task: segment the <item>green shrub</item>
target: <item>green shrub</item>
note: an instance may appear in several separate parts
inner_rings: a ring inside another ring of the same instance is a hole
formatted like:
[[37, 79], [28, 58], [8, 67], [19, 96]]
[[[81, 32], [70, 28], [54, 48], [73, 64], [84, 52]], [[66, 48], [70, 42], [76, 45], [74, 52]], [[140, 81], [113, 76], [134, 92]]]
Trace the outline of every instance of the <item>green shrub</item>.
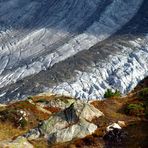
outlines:
[[25, 128], [27, 125], [27, 120], [25, 118], [21, 118], [23, 119], [19, 121], [19, 124], [21, 128]]
[[114, 92], [114, 96], [116, 97], [120, 97], [121, 96], [121, 92], [117, 90]]
[[107, 90], [104, 95], [104, 98], [109, 98], [116, 97], [120, 97], [121, 95], [120, 91], [116, 90], [114, 93], [111, 89], [107, 89]]
[[[22, 115], [19, 111], [20, 110], [14, 109], [6, 109], [8, 110], [1, 111], [0, 114], [0, 121], [6, 122], [10, 122], [13, 126], [18, 127], [24, 128], [27, 124], [27, 121]], [[19, 119], [22, 118], [21, 120]]]
[[39, 103], [43, 103], [48, 104], [50, 102], [45, 99], [41, 99], [43, 98], [40, 99], [35, 102]]
[[126, 114], [134, 116], [141, 116], [145, 115], [145, 108], [143, 103], [134, 103], [136, 104], [131, 104], [127, 105], [125, 110]]
[[31, 99], [32, 101], [33, 97], [32, 96], [28, 96], [30, 97], [27, 97], [27, 99]]
[[148, 88], [145, 88], [139, 93], [139, 97], [144, 100], [147, 99], [148, 99]]

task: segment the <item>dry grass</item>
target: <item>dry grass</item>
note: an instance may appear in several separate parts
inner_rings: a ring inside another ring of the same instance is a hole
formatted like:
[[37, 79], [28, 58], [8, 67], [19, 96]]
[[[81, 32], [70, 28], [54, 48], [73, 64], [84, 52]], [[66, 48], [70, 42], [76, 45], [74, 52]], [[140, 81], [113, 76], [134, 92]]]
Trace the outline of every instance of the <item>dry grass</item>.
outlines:
[[[11, 138], [13, 138], [12, 139], [27, 132], [28, 130], [33, 128], [37, 126], [38, 126], [39, 122], [44, 120], [48, 119], [50, 115], [48, 113], [44, 112], [38, 108], [38, 104], [37, 102], [42, 99], [42, 100], [49, 101], [52, 99], [57, 99], [59, 98], [68, 99], [68, 97], [53, 96], [53, 95], [51, 96], [42, 96], [28, 97], [30, 98], [24, 101], [20, 101], [16, 102], [10, 104], [5, 107], [1, 106], [0, 109], [0, 111], [10, 110], [8, 111], [15, 110], [21, 110], [25, 111], [28, 115], [27, 114], [28, 120], [28, 122], [25, 128], [22, 129], [15, 127], [13, 123], [12, 123], [8, 120], [4, 121], [0, 121], [0, 142], [1, 140], [5, 140]], [[48, 144], [44, 139], [38, 139], [40, 140], [32, 141], [31, 141], [35, 146], [37, 148], [46, 148]], [[51, 111], [51, 113], [59, 112], [61, 110], [58, 108], [49, 107], [45, 108], [47, 107], [43, 108], [48, 111]], [[29, 101], [30, 100], [32, 101]]]
[[3, 111], [7, 110], [11, 111], [12, 110], [24, 110], [28, 115], [27, 114], [28, 121], [26, 127], [22, 129], [18, 128], [14, 126], [14, 123], [12, 123], [8, 120], [4, 122], [5, 121], [0, 121], [0, 140], [5, 140], [9, 138], [13, 138], [23, 134], [27, 132], [30, 129], [36, 127], [39, 123], [40, 121], [45, 120], [49, 118], [49, 114], [43, 112], [37, 109], [36, 105], [29, 103], [31, 102], [25, 101], [18, 101], [20, 102], [13, 103], [4, 108], [0, 108], [0, 111], [4, 110]]
[[55, 95], [50, 95], [52, 96], [36, 96], [32, 97], [32, 100], [35, 102], [39, 101], [40, 99], [44, 99], [48, 101], [53, 100], [51, 99], [55, 98]]
[[123, 98], [125, 99], [119, 98], [111, 98], [113, 99], [109, 99], [102, 101], [96, 101], [91, 103], [98, 109], [104, 113], [105, 117], [111, 121], [112, 122], [116, 122], [120, 120], [122, 120], [128, 122], [133, 121], [138, 119], [135, 117], [127, 116], [124, 111], [124, 109], [125, 105], [129, 103], [130, 102], [132, 102], [136, 99], [134, 98]]
[[46, 138], [40, 138], [42, 139], [33, 140], [29, 142], [35, 147], [33, 148], [49, 148], [48, 143], [45, 139]]
[[16, 137], [20, 135], [25, 133], [27, 130], [28, 129], [21, 129], [15, 128], [12, 124], [8, 122], [2, 123], [0, 121], [0, 141], [3, 140], [5, 140], [11, 138]]
[[44, 120], [48, 118], [50, 116], [46, 113], [42, 112], [39, 110], [38, 109], [36, 105], [38, 104], [33, 104], [26, 100], [27, 101], [20, 101], [16, 103], [9, 106], [10, 108], [14, 108], [21, 109], [25, 110], [32, 114], [33, 114], [33, 117], [34, 115], [37, 119], [41, 120]]

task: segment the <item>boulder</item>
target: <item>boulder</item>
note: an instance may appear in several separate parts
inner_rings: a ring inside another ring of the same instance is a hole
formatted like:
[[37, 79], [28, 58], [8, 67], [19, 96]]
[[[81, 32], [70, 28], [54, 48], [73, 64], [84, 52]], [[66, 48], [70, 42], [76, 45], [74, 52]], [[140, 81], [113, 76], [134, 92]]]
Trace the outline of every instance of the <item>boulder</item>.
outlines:
[[80, 119], [78, 123], [70, 126], [69, 127], [58, 130], [56, 130], [56, 132], [50, 134], [49, 132], [46, 136], [48, 139], [49, 143], [56, 143], [70, 141], [77, 138], [83, 138], [87, 136], [88, 135], [92, 134], [97, 128], [97, 126], [92, 123], [90, 123], [83, 119]]
[[123, 129], [118, 125], [120, 124], [114, 123], [110, 125], [106, 128], [107, 133], [108, 132], [111, 131], [115, 129]]
[[112, 143], [120, 143], [124, 141], [125, 140], [126, 140], [128, 134], [123, 130], [122, 129], [114, 128], [113, 129], [106, 133], [104, 137], [103, 138], [104, 140]]
[[104, 135], [103, 139], [108, 142], [115, 143], [119, 143], [126, 139], [127, 137], [127, 133], [122, 129], [120, 125], [121, 125], [125, 123], [121, 121], [119, 122], [118, 120], [118, 123], [122, 123], [119, 125], [120, 124], [114, 123], [110, 125], [106, 128], [107, 133]]
[[75, 138], [82, 138], [93, 133], [97, 128], [98, 127], [94, 124], [90, 122], [93, 118], [103, 116], [103, 113], [98, 110], [93, 106], [89, 104], [85, 103], [83, 103], [80, 101], [76, 101], [73, 103], [67, 108], [62, 111], [57, 113], [52, 116], [47, 120], [43, 122], [39, 129], [42, 132], [40, 133], [46, 137], [50, 143], [64, 142], [69, 141], [70, 141]]
[[63, 110], [67, 108], [68, 108], [72, 103], [74, 108], [77, 112], [76, 111], [77, 116], [79, 116], [81, 118], [85, 118], [86, 120], [91, 121], [93, 118], [102, 116], [104, 114], [101, 112], [92, 105], [88, 103], [83, 102], [83, 101], [72, 99], [65, 99], [59, 98], [57, 99], [52, 99], [46, 103], [43, 102], [42, 105], [45, 107], [50, 107], [61, 108], [59, 109]]

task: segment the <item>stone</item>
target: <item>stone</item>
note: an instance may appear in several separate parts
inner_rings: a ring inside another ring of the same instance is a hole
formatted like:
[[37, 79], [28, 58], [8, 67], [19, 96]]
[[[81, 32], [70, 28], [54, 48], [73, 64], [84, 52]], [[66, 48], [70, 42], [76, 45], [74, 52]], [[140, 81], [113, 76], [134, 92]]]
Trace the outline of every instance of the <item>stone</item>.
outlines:
[[126, 127], [126, 125], [124, 121], [118, 121], [118, 125], [122, 127]]
[[34, 128], [36, 129], [31, 129], [29, 132], [24, 135], [24, 137], [28, 139], [29, 140], [33, 140], [39, 138], [40, 134], [40, 132], [38, 128]]
[[90, 123], [83, 119], [80, 119], [78, 123], [70, 126], [66, 128], [59, 130], [58, 130], [55, 132], [48, 135], [50, 136], [47, 136], [48, 138], [49, 143], [56, 143], [70, 141], [77, 138], [83, 138], [87, 136], [87, 135], [91, 135], [97, 128], [97, 126], [92, 123]]
[[112, 142], [116, 143], [119, 143], [126, 139], [128, 134], [123, 130], [118, 128], [113, 128], [113, 129], [106, 133], [104, 137], [102, 138], [106, 141], [108, 141], [114, 143]]
[[114, 123], [110, 125], [106, 128], [107, 133], [108, 132], [114, 130], [115, 128], [118, 129], [123, 129], [118, 125], [120, 124]]

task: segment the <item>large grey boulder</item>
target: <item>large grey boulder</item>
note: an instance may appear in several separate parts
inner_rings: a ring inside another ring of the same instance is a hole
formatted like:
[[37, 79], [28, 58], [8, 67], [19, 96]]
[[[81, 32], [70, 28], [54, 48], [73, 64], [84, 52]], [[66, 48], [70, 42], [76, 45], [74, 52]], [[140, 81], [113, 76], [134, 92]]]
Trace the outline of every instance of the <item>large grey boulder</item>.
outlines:
[[58, 113], [57, 113], [49, 118], [49, 119], [43, 122], [39, 129], [44, 136], [46, 138], [47, 138], [50, 143], [54, 143], [70, 141], [75, 138], [82, 138], [93, 133], [94, 133], [97, 128], [97, 126], [91, 122], [92, 119], [97, 117], [97, 118], [103, 115], [103, 113], [98, 110], [93, 106], [89, 104], [81, 102], [82, 101], [76, 101], [69, 106], [69, 107]]
[[62, 128], [57, 129], [55, 132], [50, 132], [46, 133], [46, 138], [48, 138], [49, 143], [56, 143], [70, 141], [76, 138], [83, 138], [87, 136], [88, 135], [92, 134], [97, 128], [97, 126], [92, 123], [90, 123], [83, 119], [80, 119], [78, 122], [78, 123], [71, 125], [62, 129]]
[[92, 119], [97, 118], [98, 118], [104, 114], [92, 105], [88, 103], [80, 101], [80, 100], [71, 99], [65, 100], [59, 99], [57, 100], [52, 100], [47, 103], [42, 103], [46, 106], [51, 107], [57, 107], [63, 110], [59, 112], [52, 115], [49, 119], [44, 121], [36, 128], [32, 129], [27, 133], [23, 136], [25, 137], [29, 140], [31, 140], [39, 138], [40, 136], [44, 136], [49, 142], [50, 143], [54, 143], [65, 142], [70, 141], [77, 138], [83, 138], [94, 133], [97, 128], [96, 124], [91, 123]]

